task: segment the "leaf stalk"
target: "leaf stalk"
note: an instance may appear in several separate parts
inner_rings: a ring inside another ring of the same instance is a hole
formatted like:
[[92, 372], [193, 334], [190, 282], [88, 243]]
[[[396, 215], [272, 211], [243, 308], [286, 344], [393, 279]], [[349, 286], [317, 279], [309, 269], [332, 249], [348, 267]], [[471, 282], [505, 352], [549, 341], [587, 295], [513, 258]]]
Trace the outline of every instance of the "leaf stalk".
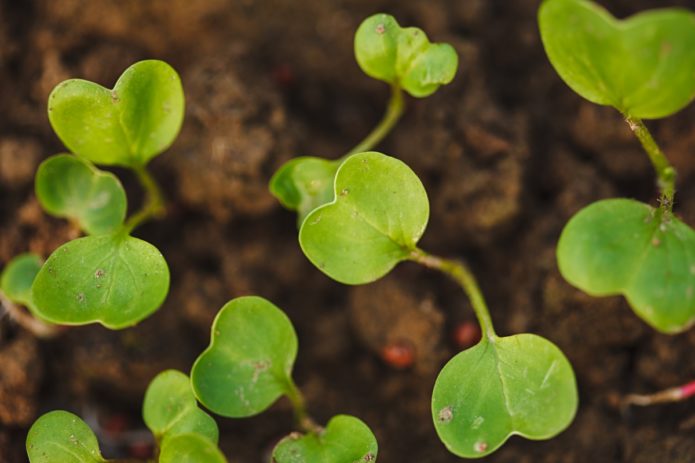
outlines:
[[447, 275], [459, 284], [463, 289], [470, 301], [481, 328], [481, 330], [488, 339], [493, 339], [497, 337], [488, 308], [481, 290], [475, 277], [467, 265], [462, 261], [447, 259], [432, 255], [418, 248], [414, 248], [409, 259], [426, 267], [437, 270]]
[[625, 114], [625, 119], [631, 129], [642, 145], [648, 156], [657, 175], [657, 184], [661, 195], [659, 208], [664, 212], [671, 213], [673, 206], [675, 193], [676, 171], [657, 144], [646, 126], [641, 119], [635, 118]]
[[391, 84], [391, 95], [384, 115], [376, 127], [360, 142], [343, 157], [343, 160], [353, 154], [368, 151], [372, 149], [385, 138], [396, 124], [404, 112], [405, 106], [403, 91], [397, 83]]
[[141, 209], [130, 217], [126, 222], [124, 226], [125, 231], [128, 235], [138, 226], [144, 222], [153, 218], [159, 218], [163, 217], [166, 211], [164, 199], [162, 192], [157, 182], [145, 166], [137, 166], [132, 169], [146, 193], [146, 198]]

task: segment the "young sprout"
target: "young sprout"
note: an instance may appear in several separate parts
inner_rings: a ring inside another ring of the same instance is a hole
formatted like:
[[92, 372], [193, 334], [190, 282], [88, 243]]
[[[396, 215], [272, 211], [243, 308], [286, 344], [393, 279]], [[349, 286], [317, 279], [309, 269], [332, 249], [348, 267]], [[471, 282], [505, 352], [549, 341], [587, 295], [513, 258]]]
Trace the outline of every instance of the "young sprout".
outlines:
[[677, 112], [691, 102], [695, 96], [695, 54], [695, 14], [681, 9], [663, 9], [644, 12], [624, 20], [617, 20], [598, 5], [584, 0], [546, 0], [539, 10], [539, 25], [544, 45], [551, 62], [564, 81], [580, 95], [595, 103], [612, 106], [621, 112], [646, 151], [656, 172], [661, 196], [659, 207], [655, 209], [645, 204], [623, 199], [602, 201], [580, 211], [566, 226], [559, 241], [557, 255], [560, 270], [566, 281], [594, 296], [624, 295], [637, 315], [657, 330], [667, 333], [677, 333], [690, 327], [695, 321], [695, 232], [671, 213], [674, 202], [676, 172], [656, 143], [641, 119], [662, 118]]
[[281, 310], [265, 299], [254, 296], [246, 296], [229, 301], [219, 312], [212, 326], [211, 344], [197, 359], [192, 369], [191, 379], [196, 397], [208, 409], [222, 416], [236, 418], [254, 416], [264, 411], [282, 396], [286, 396], [292, 404], [298, 427], [305, 434], [293, 433], [279, 443], [273, 453], [275, 463], [352, 462], [374, 462], [377, 456], [377, 442], [369, 428], [357, 418], [341, 415], [334, 417], [325, 429], [318, 426], [307, 414], [303, 397], [292, 377], [292, 369], [297, 353], [297, 337], [291, 322]]
[[[65, 325], [78, 325], [97, 322], [111, 329], [120, 329], [135, 324], [155, 311], [163, 302], [169, 287], [169, 271], [165, 259], [153, 245], [129, 235], [138, 225], [165, 212], [162, 195], [156, 183], [144, 166], [171, 144], [179, 131], [183, 119], [184, 99], [180, 79], [169, 65], [160, 61], [150, 60], [136, 63], [125, 71], [112, 91], [86, 80], [74, 79], [63, 82], [54, 89], [49, 98], [49, 119], [56, 133], [76, 156], [64, 154], [51, 157], [42, 163], [36, 175], [36, 195], [47, 213], [68, 219], [89, 235], [69, 242], [58, 248], [35, 274], [31, 284], [30, 301], [20, 301], [42, 320]], [[116, 177], [95, 167], [92, 163], [123, 166], [132, 169], [146, 191], [147, 197], [143, 207], [126, 220], [127, 201], [125, 191]]]
[[[184, 374], [175, 370], [169, 370], [159, 374], [151, 383], [146, 393], [143, 408], [143, 418], [149, 429], [153, 432], [160, 450], [158, 463], [226, 463], [226, 459], [217, 447], [218, 431], [215, 421], [197, 406], [191, 387], [189, 378]], [[41, 416], [32, 426], [27, 437], [26, 448], [31, 463], [93, 463], [126, 461], [105, 459], [101, 454], [96, 436], [86, 423], [74, 414], [64, 411], [53, 411]]]
[[333, 179], [339, 166], [349, 155], [370, 150], [384, 138], [396, 124], [404, 111], [403, 90], [414, 97], [421, 98], [432, 94], [442, 85], [450, 83], [454, 78], [458, 64], [458, 56], [451, 45], [430, 42], [422, 30], [414, 27], [402, 28], [392, 16], [383, 13], [373, 15], [362, 22], [355, 35], [354, 50], [357, 62], [366, 74], [389, 84], [391, 88], [391, 96], [385, 114], [374, 130], [344, 156], [336, 160], [330, 160], [314, 157], [298, 157], [286, 163], [274, 174], [269, 186], [271, 192], [283, 206], [298, 213], [299, 227], [308, 213], [333, 199]]
[[415, 173], [401, 161], [377, 152], [366, 152], [351, 156], [341, 165], [335, 177], [334, 200], [310, 212], [300, 229], [299, 242], [308, 259], [331, 278], [347, 284], [365, 284], [382, 277], [401, 261], [410, 260], [445, 273], [461, 285], [471, 301], [483, 333], [480, 343], [449, 360], [437, 379], [432, 396], [432, 417], [439, 436], [451, 452], [466, 458], [482, 457], [496, 450], [514, 433], [532, 439], [547, 439], [564, 430], [573, 419], [577, 406], [576, 382], [571, 366], [560, 350], [549, 341], [530, 333], [500, 338], [496, 333], [486, 304], [473, 275], [463, 263], [432, 256], [416, 246], [428, 222], [429, 204], [425, 190]]

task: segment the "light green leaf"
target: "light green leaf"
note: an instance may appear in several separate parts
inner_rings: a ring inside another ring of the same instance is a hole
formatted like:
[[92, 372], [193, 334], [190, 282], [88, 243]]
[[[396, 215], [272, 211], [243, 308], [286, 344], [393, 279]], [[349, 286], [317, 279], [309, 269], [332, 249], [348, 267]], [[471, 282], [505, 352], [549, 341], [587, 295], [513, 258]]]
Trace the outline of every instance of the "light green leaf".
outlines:
[[373, 281], [388, 273], [397, 263], [408, 258], [425, 230], [429, 214], [429, 204], [424, 187], [414, 172], [401, 161], [377, 152], [367, 152], [351, 156], [343, 163], [336, 174], [334, 191], [336, 192], [334, 201], [310, 212], [300, 229], [299, 242], [305, 254], [311, 262], [333, 279], [346, 284], [361, 284]]
[[96, 437], [92, 431], [77, 415], [64, 411], [52, 411], [41, 416], [32, 426], [28, 434], [26, 444], [27, 453], [31, 463], [99, 463], [107, 461], [101, 456]]
[[539, 23], [541, 35], [549, 59], [562, 79], [577, 93], [594, 103], [612, 106], [631, 117], [652, 119], [665, 117], [682, 109], [695, 97], [695, 34], [695, 15], [685, 10], [675, 8], [654, 10], [641, 13], [624, 20], [618, 20], [597, 4], [583, 0], [545, 0], [539, 11]]
[[271, 192], [281, 203], [284, 207], [298, 212], [298, 226], [300, 226], [308, 214], [316, 208], [333, 200], [334, 196], [333, 185], [336, 172], [343, 160], [327, 160], [315, 157], [297, 157], [284, 164], [272, 177], [269, 186]]
[[150, 384], [146, 392], [143, 407], [143, 415], [144, 421], [159, 443], [176, 435], [194, 433], [199, 434], [214, 443], [218, 442], [218, 429], [215, 420], [198, 407], [188, 376], [176, 370], [168, 370], [159, 374]]
[[159, 457], [159, 463], [227, 463], [227, 460], [214, 443], [198, 434], [180, 434], [167, 439], [163, 443]]
[[648, 205], [628, 199], [602, 200], [583, 209], [570, 220], [563, 231], [558, 244], [557, 255], [560, 272], [568, 282], [591, 295], [596, 296], [624, 295], [638, 316], [658, 330], [667, 333], [674, 333], [687, 329], [695, 322], [695, 231], [670, 214], [664, 215]]
[[0, 289], [9, 300], [33, 310], [33, 302], [31, 290], [32, 283], [42, 266], [42, 260], [39, 256], [30, 253], [26, 253], [17, 256], [11, 260], [3, 270], [0, 276]]
[[192, 369], [191, 378], [196, 397], [206, 407], [217, 414], [228, 417], [245, 417], [255, 415], [266, 409], [281, 396], [290, 392], [293, 385], [291, 373], [297, 351], [297, 338], [293, 326], [285, 314], [270, 302], [260, 297], [247, 296], [235, 299], [227, 303], [218, 314], [212, 326], [211, 344], [197, 359]]
[[166, 63], [156, 60], [147, 60], [136, 63], [125, 70], [112, 90], [86, 80], [74, 79], [64, 81], [55, 88], [49, 97], [48, 110], [49, 119], [57, 135], [72, 152], [97, 164], [131, 167], [141, 166], [170, 146], [180, 130], [184, 113], [184, 95], [178, 73]]
[[313, 433], [304, 435], [296, 433], [291, 434], [278, 443], [273, 452], [273, 463], [376, 463], [378, 448], [376, 438], [366, 424], [357, 418], [346, 415], [339, 415], [332, 418], [325, 430], [317, 435]]
[[50, 322], [69, 325], [79, 325], [98, 322], [111, 329], [118, 329], [133, 325], [154, 312], [164, 302], [169, 286], [169, 270], [161, 253], [152, 245], [142, 240], [119, 233], [114, 235], [90, 236], [71, 241], [58, 248], [48, 259], [36, 277], [32, 287], [33, 298], [37, 313]]
[[556, 346], [544, 338], [530, 334], [520, 334], [515, 336], [486, 338], [477, 345], [458, 354], [447, 363], [438, 376], [433, 392], [432, 403], [433, 420], [439, 437], [453, 454], [466, 458], [475, 458], [487, 455], [495, 451], [512, 435], [516, 434], [533, 440], [548, 439], [563, 431], [572, 421], [576, 411], [578, 399], [574, 374], [568, 361]]
[[426, 35], [421, 29], [413, 27], [401, 28], [393, 16], [385, 14], [376, 14], [363, 21], [355, 35], [354, 45], [356, 60], [366, 74], [376, 79], [399, 86], [415, 97], [425, 97], [435, 92], [441, 85], [450, 83], [454, 78], [458, 64], [458, 57], [452, 46], [448, 44], [430, 43]]
[[71, 155], [57, 155], [49, 158], [40, 165], [36, 175], [35, 189], [38, 199], [44, 209], [51, 215], [75, 220], [83, 230], [90, 234], [102, 234], [112, 232], [121, 226], [126, 215], [127, 201], [125, 192], [120, 182], [114, 174], [98, 170], [90, 163]]

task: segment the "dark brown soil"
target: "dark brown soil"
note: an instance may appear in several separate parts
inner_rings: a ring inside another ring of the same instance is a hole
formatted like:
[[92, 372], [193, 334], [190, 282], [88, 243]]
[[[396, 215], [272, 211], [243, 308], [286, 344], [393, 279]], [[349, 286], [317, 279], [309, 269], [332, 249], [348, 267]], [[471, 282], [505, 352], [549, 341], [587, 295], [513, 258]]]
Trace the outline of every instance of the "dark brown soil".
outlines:
[[[387, 97], [387, 87], [362, 75], [352, 56], [352, 34], [363, 17], [380, 10], [394, 14], [402, 24], [422, 26], [434, 40], [451, 42], [460, 53], [460, 70], [454, 82], [426, 100], [409, 100], [405, 118], [379, 149], [403, 159], [421, 176], [430, 196], [433, 214], [422, 247], [439, 254], [466, 258], [477, 272], [500, 333], [533, 332], [548, 337], [562, 348], [576, 369], [582, 406], [572, 426], [553, 441], [533, 442], [514, 437], [486, 462], [695, 462], [695, 401], [646, 409], [620, 410], [615, 399], [627, 393], [658, 390], [695, 378], [695, 330], [674, 337], [657, 334], [638, 320], [621, 298], [593, 299], [567, 285], [557, 271], [553, 250], [564, 223], [580, 208], [602, 197], [627, 196], [654, 202], [654, 178], [645, 156], [616, 112], [584, 102], [560, 81], [545, 58], [534, 21], [538, 0], [431, 0], [426, 2], [387, 0], [204, 0], [0, 0], [0, 266], [18, 253], [30, 250], [46, 256], [73, 233], [67, 223], [44, 216], [32, 192], [33, 171], [42, 159], [62, 149], [45, 116], [47, 94], [60, 80], [79, 76], [110, 86], [124, 68], [136, 60], [153, 57], [169, 61], [181, 73], [187, 96], [187, 117], [181, 135], [171, 150], [153, 162], [152, 169], [168, 194], [169, 215], [137, 232], [163, 250], [172, 270], [172, 291], [162, 309], [135, 329], [112, 333], [100, 327], [79, 327], [52, 341], [37, 341], [4, 319], [0, 325], [0, 463], [22, 463], [26, 430], [39, 413], [61, 407], [101, 422], [100, 436], [108, 456], [125, 455], [142, 427], [139, 409], [146, 383], [165, 367], [186, 370], [207, 343], [209, 326], [217, 310], [231, 297], [260, 294], [284, 308], [297, 327], [300, 343], [296, 377], [316, 418], [323, 422], [338, 412], [363, 418], [378, 436], [380, 462], [456, 462], [435, 435], [429, 411], [430, 394], [437, 371], [456, 351], [450, 333], [458, 322], [472, 319], [470, 307], [458, 288], [440, 276], [406, 263], [378, 284], [355, 288], [333, 283], [304, 258], [297, 243], [293, 215], [281, 209], [267, 191], [268, 178], [285, 160], [298, 155], [337, 157], [354, 145], [380, 117]], [[221, 420], [221, 446], [232, 462], [264, 462], [273, 443], [293, 428], [289, 405], [282, 400], [268, 412], [250, 420]], [[680, 173], [677, 213], [695, 225], [695, 105], [680, 114], [650, 125]], [[415, 351], [414, 367], [399, 371], [384, 363], [380, 353], [391, 343], [405, 343]], [[657, 0], [611, 2], [615, 13], [626, 14], [663, 4]], [[141, 193], [130, 174], [121, 172], [134, 205]]]

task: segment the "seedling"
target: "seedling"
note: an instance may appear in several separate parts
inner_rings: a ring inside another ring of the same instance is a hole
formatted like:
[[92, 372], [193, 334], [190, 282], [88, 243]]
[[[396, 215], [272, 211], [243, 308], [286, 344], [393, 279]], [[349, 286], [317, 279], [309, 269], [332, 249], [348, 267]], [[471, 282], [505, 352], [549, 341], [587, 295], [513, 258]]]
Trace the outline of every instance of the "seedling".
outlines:
[[291, 323], [285, 314], [270, 302], [260, 297], [246, 296], [229, 301], [219, 312], [213, 324], [210, 346], [198, 357], [192, 369], [191, 379], [196, 397], [208, 409], [224, 417], [239, 418], [254, 416], [264, 411], [281, 397], [286, 396], [292, 404], [298, 427], [305, 434], [293, 433], [278, 443], [273, 452], [273, 461], [277, 463], [312, 463], [375, 462], [377, 455], [377, 442], [369, 428], [360, 420], [352, 416], [340, 415], [332, 418], [324, 430], [307, 414], [303, 396], [292, 378], [292, 369], [297, 353], [297, 336]]
[[298, 212], [298, 225], [300, 226], [307, 214], [320, 205], [330, 202], [333, 198], [333, 179], [338, 168], [349, 155], [369, 150], [376, 146], [393, 128], [404, 111], [403, 90], [414, 97], [421, 98], [431, 95], [442, 85], [450, 83], [454, 78], [458, 64], [458, 56], [450, 44], [431, 43], [421, 29], [413, 27], [402, 28], [392, 16], [385, 14], [376, 14], [363, 21], [355, 34], [354, 49], [356, 60], [363, 71], [368, 75], [389, 84], [391, 88], [391, 97], [383, 118], [370, 134], [344, 156], [333, 161], [315, 157], [300, 157], [290, 160], [275, 173], [270, 183], [270, 191], [285, 207]]
[[[97, 322], [111, 329], [120, 329], [135, 324], [155, 311], [165, 299], [169, 286], [169, 269], [161, 253], [151, 244], [131, 236], [132, 231], [143, 222], [164, 213], [162, 193], [146, 168], [147, 163], [171, 144], [179, 131], [183, 119], [184, 98], [180, 80], [176, 72], [163, 61], [150, 60], [136, 63], [125, 71], [112, 90], [84, 80], [74, 79], [63, 82], [54, 89], [49, 98], [48, 111], [50, 121], [57, 135], [75, 155], [63, 154], [51, 157], [42, 163], [36, 175], [36, 194], [41, 204], [49, 214], [67, 219], [88, 235], [69, 242], [58, 248], [39, 269], [36, 259], [31, 271], [22, 274], [23, 292], [18, 297], [13, 288], [2, 285], [2, 289], [9, 301], [26, 306], [40, 320], [65, 325], [79, 325]], [[122, 185], [113, 174], [99, 170], [92, 164], [117, 165], [132, 169], [148, 193], [143, 208], [126, 219], [127, 200]]]
[[[161, 463], [226, 463], [226, 459], [217, 447], [218, 431], [215, 421], [198, 407], [192, 391], [189, 378], [184, 374], [175, 370], [168, 370], [159, 374], [151, 383], [146, 393], [143, 408], [143, 417], [146, 424], [153, 434], [158, 445], [159, 453], [157, 461]], [[52, 411], [39, 418], [30, 429], [26, 445], [30, 463], [94, 463], [127, 461], [105, 459], [101, 454], [96, 436], [86, 423], [77, 416], [67, 411]]]
[[[588, 206], [573, 217], [562, 232], [557, 249], [558, 266], [564, 278], [571, 284], [593, 296], [623, 295], [637, 315], [658, 331], [671, 334], [688, 329], [695, 321], [695, 231], [674, 216], [672, 211], [676, 187], [676, 171], [656, 143], [642, 119], [656, 119], [671, 115], [688, 105], [695, 96], [695, 14], [686, 10], [671, 8], [644, 12], [624, 20], [616, 19], [598, 5], [584, 0], [546, 0], [539, 10], [539, 24], [544, 46], [551, 62], [562, 79], [581, 96], [595, 103], [611, 106], [620, 111], [645, 150], [656, 172], [660, 198], [657, 208], [632, 200], [620, 199], [603, 200]], [[683, 398], [690, 396], [675, 388], [676, 393], [663, 396]], [[633, 403], [646, 403], [650, 401], [627, 399]]]
[[532, 439], [550, 438], [565, 429], [573, 419], [577, 406], [576, 382], [571, 366], [560, 350], [548, 340], [531, 334], [501, 337], [496, 334], [485, 302], [473, 274], [463, 263], [433, 256], [420, 249], [417, 244], [425, 230], [429, 216], [429, 203], [424, 187], [414, 172], [401, 161], [377, 152], [353, 154], [340, 165], [335, 178], [333, 201], [312, 211], [303, 222], [299, 235], [299, 242], [307, 258], [331, 278], [346, 284], [365, 284], [382, 277], [401, 261], [412, 261], [445, 273], [461, 285], [470, 300], [482, 329], [483, 337], [477, 345], [460, 353], [448, 362], [437, 378], [432, 397], [432, 416], [437, 433], [449, 450], [460, 457], [475, 458], [490, 454], [502, 445], [510, 435], [516, 434]]

